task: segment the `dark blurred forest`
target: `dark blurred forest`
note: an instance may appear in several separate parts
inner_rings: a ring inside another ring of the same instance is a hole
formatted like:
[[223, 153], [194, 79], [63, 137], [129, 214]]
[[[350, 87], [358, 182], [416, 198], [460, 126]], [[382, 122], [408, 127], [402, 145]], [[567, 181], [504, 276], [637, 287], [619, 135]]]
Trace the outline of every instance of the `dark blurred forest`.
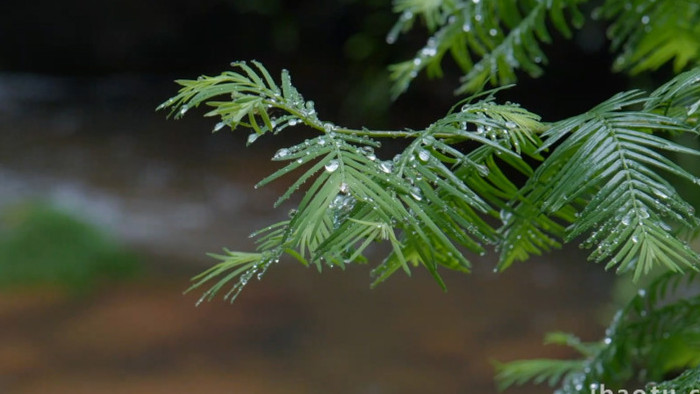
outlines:
[[[0, 71], [17, 73], [34, 73], [83, 79], [72, 93], [88, 100], [99, 99], [110, 93], [92, 86], [84, 79], [111, 76], [131, 76], [149, 88], [140, 95], [152, 96], [173, 94], [173, 86], [162, 87], [161, 81], [221, 72], [234, 60], [258, 59], [272, 69], [289, 68], [303, 94], [314, 99], [328, 118], [355, 126], [369, 123], [375, 127], [414, 127], [440, 115], [457, 99], [451, 95], [459, 74], [450, 62], [446, 61], [447, 76], [442, 80], [426, 81], [424, 77], [408, 94], [393, 105], [389, 102], [386, 66], [410, 57], [426, 40], [425, 30], [416, 29], [393, 45], [386, 45], [385, 37], [395, 20], [389, 0], [295, 1], [267, 0], [142, 1], [132, 0], [98, 2], [41, 0], [34, 2], [6, 2], [0, 15]], [[604, 35], [604, 25], [590, 21], [571, 42], [557, 37], [553, 46], [546, 48], [551, 61], [543, 79], [534, 81], [523, 75], [518, 86], [504, 95], [553, 120], [585, 110], [626, 85], [625, 77], [610, 73], [611, 58]], [[117, 84], [122, 91], [139, 86]]]

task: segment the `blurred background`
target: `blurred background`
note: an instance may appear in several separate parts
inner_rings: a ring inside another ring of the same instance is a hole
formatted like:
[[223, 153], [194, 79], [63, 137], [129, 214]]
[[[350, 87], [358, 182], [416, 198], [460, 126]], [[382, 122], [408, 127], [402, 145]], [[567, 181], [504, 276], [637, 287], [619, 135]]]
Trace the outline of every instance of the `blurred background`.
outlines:
[[[369, 266], [319, 273], [289, 261], [273, 268], [261, 282], [250, 283], [233, 306], [220, 300], [194, 307], [198, 293], [183, 295], [190, 277], [214, 263], [205, 253], [228, 249], [252, 249], [248, 233], [285, 216], [288, 209], [271, 209], [282, 185], [256, 190], [251, 186], [276, 168], [269, 159], [280, 144], [305, 138], [305, 131], [292, 129], [280, 141], [263, 138], [244, 150], [246, 133], [211, 132], [215, 122], [192, 112], [182, 121], [171, 121], [154, 107], [176, 93], [175, 79], [222, 72], [235, 60], [259, 59], [273, 72], [288, 68], [299, 91], [314, 102], [321, 118], [348, 126], [379, 128], [421, 128], [444, 114], [457, 99], [451, 94], [460, 74], [447, 62], [445, 79], [433, 81], [421, 77], [408, 93], [392, 103], [389, 99], [386, 65], [408, 58], [425, 43], [425, 32], [418, 29], [388, 47], [384, 38], [394, 21], [389, 0], [200, 0], [114, 0], [101, 2], [36, 0], [31, 2], [4, 1], [0, 13], [0, 393], [329, 393], [378, 394], [401, 393], [493, 393], [493, 362], [529, 357], [568, 356], [567, 350], [540, 346], [544, 333], [555, 330], [573, 331], [588, 340], [601, 337], [612, 278], [575, 250], [567, 250], [512, 267], [503, 275], [493, 275], [494, 256], [474, 257], [475, 271], [471, 276], [444, 272], [449, 291], [444, 292], [420, 269], [409, 279], [399, 273], [375, 290], [369, 290]], [[571, 42], [560, 38], [545, 48], [551, 59], [544, 79], [533, 80], [521, 75], [520, 85], [502, 94], [500, 99], [516, 101], [550, 121], [579, 113], [630, 85], [624, 76], [609, 73], [611, 62], [602, 24], [588, 23]], [[542, 392], [524, 387], [512, 393]]]

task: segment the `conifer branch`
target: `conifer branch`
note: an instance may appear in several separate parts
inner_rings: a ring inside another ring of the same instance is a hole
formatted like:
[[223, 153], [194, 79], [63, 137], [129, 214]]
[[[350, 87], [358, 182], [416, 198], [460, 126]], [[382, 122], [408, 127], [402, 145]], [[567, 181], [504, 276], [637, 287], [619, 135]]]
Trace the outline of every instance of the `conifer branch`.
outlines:
[[477, 92], [488, 82], [493, 86], [502, 86], [516, 81], [516, 71], [522, 69], [534, 78], [542, 74], [542, 65], [546, 64], [547, 58], [541, 47], [541, 43], [551, 43], [552, 39], [547, 26], [548, 20], [558, 32], [567, 37], [572, 35], [571, 27], [580, 28], [585, 18], [577, 7], [586, 0], [509, 0], [503, 1], [485, 0], [481, 1], [463, 0], [449, 1], [407, 0], [396, 0], [394, 10], [401, 16], [387, 37], [387, 42], [394, 43], [400, 32], [405, 32], [414, 26], [415, 20], [419, 17], [424, 20], [431, 35], [426, 44], [412, 59], [390, 66], [391, 77], [394, 82], [392, 94], [394, 99], [404, 92], [421, 71], [426, 70], [429, 77], [442, 77], [441, 61], [448, 52], [464, 73], [462, 84], [455, 92], [459, 94]]
[[633, 74], [649, 70], [655, 70], [672, 60], [675, 72], [681, 72], [688, 64], [697, 65], [700, 58], [700, 8], [695, 0], [643, 0], [623, 1], [607, 0], [602, 7], [595, 11], [594, 17], [609, 19], [613, 22], [608, 31], [613, 50], [620, 53], [613, 66], [616, 71], [627, 70]]
[[[411, 265], [423, 265], [443, 287], [438, 266], [469, 273], [472, 265], [463, 250], [482, 255], [490, 244], [500, 251], [499, 271], [515, 262], [560, 246], [585, 233], [584, 247], [596, 247], [589, 257], [621, 272], [633, 271], [636, 279], [660, 264], [673, 271], [698, 268], [699, 257], [678, 236], [681, 230], [695, 230], [700, 224], [693, 209], [657, 171], [664, 171], [698, 183], [698, 179], [660, 153], [664, 151], [698, 155], [697, 151], [679, 145], [656, 134], [695, 132], [693, 109], [698, 99], [698, 70], [681, 75], [650, 95], [637, 91], [621, 93], [584, 114], [551, 124], [542, 123], [538, 116], [514, 104], [496, 104], [493, 91], [466, 99], [454, 106], [447, 115], [422, 130], [380, 131], [347, 129], [321, 120], [313, 109], [313, 102], [304, 100], [284, 70], [279, 85], [260, 63], [233, 63], [237, 71], [180, 83], [183, 87], [178, 95], [162, 105], [178, 116], [203, 103], [213, 108], [205, 116], [219, 116], [222, 124], [253, 129], [248, 144], [264, 133], [277, 134], [288, 127], [304, 125], [319, 132], [319, 136], [279, 150], [272, 159], [287, 164], [256, 184], [258, 188], [298, 170], [304, 170], [274, 205], [278, 206], [310, 182], [291, 218], [262, 233], [257, 253], [228, 252], [219, 258], [223, 262], [195, 279], [195, 287], [224, 274], [206, 294], [208, 298], [235, 277], [234, 294], [250, 279], [286, 254], [318, 268], [366, 262], [365, 253], [374, 242], [387, 241], [393, 249], [389, 256], [371, 272], [376, 285], [400, 268], [409, 274]], [[410, 139], [405, 149], [391, 160], [381, 160], [375, 152], [379, 137]], [[507, 176], [512, 170], [529, 178], [522, 186]], [[466, 141], [477, 146], [465, 153], [454, 145]], [[496, 229], [486, 217], [501, 219], [503, 225]], [[689, 116], [670, 117], [682, 109]], [[229, 97], [231, 101], [218, 101], [221, 95]]]

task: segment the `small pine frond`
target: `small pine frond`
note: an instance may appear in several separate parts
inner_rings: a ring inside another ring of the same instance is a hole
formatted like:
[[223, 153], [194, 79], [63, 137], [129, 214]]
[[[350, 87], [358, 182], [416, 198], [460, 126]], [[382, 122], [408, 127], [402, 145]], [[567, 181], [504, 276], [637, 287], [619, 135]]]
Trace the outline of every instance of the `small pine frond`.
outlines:
[[238, 278], [224, 298], [233, 302], [250, 279], [255, 275], [261, 278], [273, 260], [266, 258], [265, 254], [261, 253], [249, 253], [230, 251], [225, 249], [226, 255], [210, 254], [211, 257], [221, 261], [220, 263], [192, 278], [193, 284], [186, 292], [196, 289], [217, 278], [214, 284], [202, 294], [196, 304], [198, 305], [207, 300], [211, 300], [222, 288], [235, 279]]
[[[501, 155], [517, 157], [522, 153], [534, 157], [540, 157], [536, 152], [541, 142], [538, 136], [545, 128], [538, 115], [532, 113], [516, 104], [498, 104], [493, 101], [493, 97], [489, 95], [487, 99], [472, 103], [473, 98], [466, 99], [454, 106], [448, 115], [436, 122], [433, 127], [438, 128], [443, 135], [452, 134], [463, 140], [472, 140], [491, 147]], [[468, 127], [474, 127], [473, 131]]]
[[496, 379], [498, 383], [498, 390], [502, 391], [514, 385], [522, 385], [529, 382], [536, 384], [546, 383], [551, 387], [556, 385], [567, 375], [582, 368], [584, 361], [580, 360], [533, 359], [527, 360], [516, 361], [504, 364], [496, 364]]
[[543, 211], [551, 214], [580, 198], [587, 201], [585, 207], [567, 231], [567, 242], [586, 232], [593, 232], [581, 245], [586, 248], [596, 247], [589, 258], [597, 263], [608, 259], [607, 268], [618, 265], [618, 272], [633, 271], [635, 279], [648, 272], [659, 263], [674, 271], [689, 268], [698, 269], [698, 255], [676, 236], [667, 221], [689, 230], [699, 226], [693, 207], [683, 200], [672, 185], [656, 172], [661, 170], [698, 183], [698, 179], [658, 152], [661, 151], [700, 155], [700, 152], [682, 146], [653, 134], [664, 132], [687, 132], [692, 130], [673, 118], [657, 114], [622, 109], [647, 101], [643, 93], [634, 91], [617, 95], [585, 114], [556, 123], [543, 135], [548, 138], [541, 149], [545, 149], [566, 137], [537, 171], [533, 180], [546, 184], [539, 188], [547, 191], [541, 198]]
[[567, 346], [576, 350], [582, 355], [588, 357], [594, 356], [600, 349], [600, 343], [583, 343], [580, 338], [572, 334], [563, 332], [551, 332], [545, 335], [544, 344], [553, 344]]
[[385, 274], [394, 271], [400, 266], [408, 269], [406, 255], [410, 256], [413, 263], [424, 265], [440, 284], [444, 285], [437, 271], [438, 265], [466, 272], [470, 270], [471, 265], [457, 246], [463, 246], [476, 253], [485, 253], [482, 243], [493, 239], [494, 230], [475, 213], [488, 211], [488, 205], [458, 177], [454, 174], [450, 166], [460, 161], [463, 154], [451, 148], [440, 138], [435, 138], [439, 131], [444, 135], [452, 135], [439, 128], [433, 127], [425, 131], [423, 137], [416, 140], [390, 162], [384, 162], [380, 165], [383, 170], [408, 186], [406, 190], [395, 190], [396, 195], [406, 208], [409, 215], [397, 218], [392, 225], [400, 230], [401, 234], [394, 244], [399, 243], [403, 246], [403, 250], [395, 248], [392, 254], [381, 266], [374, 270], [375, 284], [386, 278]]
[[[516, 105], [511, 104], [501, 105], [488, 99], [476, 103], [466, 102], [458, 111], [454, 110], [447, 116], [433, 125], [443, 133], [468, 134], [470, 139], [481, 142], [482, 146], [468, 153], [461, 153], [454, 171], [457, 177], [489, 204], [487, 212], [490, 216], [498, 218], [505, 212], [509, 211], [510, 202], [519, 197], [521, 190], [505, 175], [509, 170], [500, 168], [504, 166], [530, 177], [534, 171], [525, 159], [516, 153], [524, 154], [535, 160], [543, 160], [537, 151], [541, 143], [539, 134], [544, 127], [538, 116]], [[498, 239], [497, 248], [505, 248], [511, 256], [515, 251], [506, 244], [500, 233], [493, 238]], [[470, 129], [476, 128], [472, 131], [461, 131]], [[477, 222], [472, 218], [471, 223]]]
[[448, 14], [454, 5], [454, 1], [434, 0], [395, 0], [393, 7], [394, 12], [401, 15], [387, 36], [387, 42], [392, 43], [396, 41], [398, 35], [409, 30], [412, 26], [416, 18], [421, 18], [429, 30], [433, 31], [443, 23], [444, 16]]
[[[497, 104], [487, 101], [463, 106], [461, 111], [445, 118], [445, 122], [451, 120], [467, 122], [476, 126], [476, 134], [498, 143], [499, 148], [487, 143], [466, 155], [465, 163], [476, 163], [480, 176], [468, 175], [469, 167], [460, 168], [457, 172], [466, 183], [480, 194], [491, 205], [490, 215], [503, 221], [503, 225], [498, 231], [500, 259], [497, 269], [502, 271], [517, 260], [525, 261], [532, 254], [538, 255], [545, 251], [560, 247], [559, 239], [563, 237], [564, 227], [539, 212], [537, 208], [523, 198], [523, 191], [505, 174], [514, 171], [530, 178], [534, 172], [529, 162], [519, 155], [512, 155], [513, 151], [524, 155], [536, 161], [544, 160], [537, 150], [542, 144], [539, 135], [544, 128], [539, 117], [517, 106]], [[574, 220], [572, 212], [564, 210], [559, 214], [570, 222]], [[523, 203], [515, 208], [513, 204], [519, 201]]]
[[[184, 116], [190, 109], [204, 104], [212, 108], [205, 116], [221, 118], [212, 131], [218, 131], [227, 126], [232, 130], [241, 127], [248, 128], [254, 131], [248, 138], [248, 144], [253, 143], [261, 135], [268, 133], [276, 134], [288, 127], [303, 124], [321, 130], [332, 128], [332, 125], [321, 123], [315, 111], [313, 101], [306, 101], [292, 84], [290, 74], [284, 69], [281, 74], [281, 87], [277, 84], [268, 71], [260, 62], [252, 61], [253, 67], [244, 62], [235, 62], [231, 64], [237, 71], [224, 72], [216, 76], [201, 76], [195, 80], [181, 80], [175, 81], [182, 86], [178, 94], [160, 105], [157, 110], [170, 109], [170, 116], [177, 118]], [[212, 99], [225, 95], [227, 101], [217, 101]]]
[[[488, 164], [496, 155], [500, 155], [510, 162], [518, 162], [522, 168], [527, 166], [516, 152], [527, 152], [534, 155], [539, 143], [538, 133], [543, 127], [537, 116], [515, 105], [500, 105], [493, 103], [491, 96], [485, 100], [474, 103], [467, 100], [458, 110], [454, 109], [445, 117], [418, 134], [412, 143], [391, 161], [381, 161], [374, 167], [369, 163], [363, 164], [365, 178], [361, 185], [380, 184], [379, 190], [391, 196], [369, 195], [355, 195], [359, 208], [321, 246], [321, 253], [328, 256], [336, 255], [353, 245], [359, 245], [362, 251], [367, 244], [360, 241], [365, 234], [385, 234], [382, 238], [391, 240], [393, 252], [383, 263], [373, 270], [374, 286], [400, 268], [409, 273], [409, 264], [424, 265], [442, 286], [442, 281], [437, 271], [438, 266], [468, 272], [471, 265], [458, 246], [481, 255], [485, 253], [484, 244], [495, 243], [496, 231], [480, 216], [485, 213], [493, 213], [496, 202], [483, 199], [471, 185], [479, 185], [477, 180], [489, 175]], [[487, 154], [472, 157], [451, 146], [452, 141], [476, 141], [489, 150]], [[392, 212], [378, 202], [390, 200], [398, 201], [404, 207], [391, 206]], [[494, 174], [496, 186], [503, 181], [503, 173]], [[361, 207], [371, 201], [371, 210]], [[369, 169], [377, 167], [382, 172], [378, 174]], [[336, 251], [331, 254], [330, 245], [336, 245]], [[395, 229], [388, 232], [385, 227]]]
[[686, 0], [639, 0], [627, 1], [607, 0], [603, 6], [596, 11], [595, 16], [614, 21], [607, 32], [612, 42], [612, 50], [621, 52], [614, 63], [614, 69], [618, 71], [627, 70], [634, 74], [649, 70], [655, 70], [672, 60], [675, 72], [679, 72], [689, 64], [697, 64], [700, 59], [700, 7], [696, 1]]
[[[697, 331], [700, 324], [700, 297], [696, 275], [666, 274], [657, 279], [646, 289], [640, 290], [625, 307], [616, 314], [607, 330], [605, 339], [597, 343], [583, 343], [584, 357], [578, 360], [524, 360], [498, 365], [497, 381], [500, 387], [529, 382], [542, 383], [551, 377], [562, 383], [555, 393], [566, 394], [599, 391], [603, 385], [608, 389], [636, 386], [652, 381], [659, 381], [668, 374], [689, 368], [682, 379], [661, 383], [657, 388], [687, 387], [688, 382], [697, 383], [696, 369], [700, 362], [700, 336]], [[557, 333], [556, 343], [563, 343], [573, 338], [577, 343], [577, 338]]]
[[473, 1], [469, 0], [449, 1], [417, 0], [395, 1], [395, 9], [401, 16], [387, 38], [388, 43], [394, 42], [400, 32], [410, 30], [417, 15], [422, 15], [432, 36], [413, 59], [390, 66], [391, 77], [394, 81], [393, 96], [397, 97], [404, 92], [421, 71], [426, 70], [430, 77], [442, 75], [441, 62], [448, 51], [465, 74], [457, 94], [478, 91], [488, 82], [493, 86], [500, 86], [515, 82], [517, 70], [523, 70], [535, 78], [542, 73], [541, 65], [546, 63], [546, 57], [541, 49], [541, 43], [551, 43], [551, 37], [547, 25], [548, 20], [557, 31], [568, 37], [572, 36], [571, 26], [580, 27], [584, 19], [577, 6], [584, 0], [531, 0]]
[[695, 68], [677, 76], [657, 89], [650, 95], [650, 99], [645, 106], [646, 111], [654, 111], [674, 118], [683, 120], [697, 132], [700, 132], [700, 112], [697, 110], [700, 109], [700, 68]]
[[[279, 151], [276, 155], [277, 159], [291, 161], [291, 163], [259, 183], [259, 186], [279, 177], [304, 164], [316, 161], [314, 165], [285, 192], [277, 204], [287, 198], [307, 180], [314, 178], [313, 183], [303, 197], [289, 225], [289, 239], [292, 247], [299, 250], [302, 257], [307, 257], [320, 268], [321, 258], [330, 253], [336, 256], [340, 254], [322, 248], [318, 250], [327, 238], [333, 234], [341, 224], [350, 218], [359, 200], [376, 200], [385, 210], [383, 217], [379, 218], [384, 223], [390, 222], [392, 217], [402, 217], [407, 215], [403, 206], [379, 185], [376, 179], [382, 173], [377, 163], [372, 148], [379, 145], [370, 139], [329, 133], [294, 147]], [[344, 244], [337, 247], [344, 252], [355, 244]], [[338, 262], [342, 263], [344, 259], [333, 258], [328, 263]], [[360, 148], [352, 143], [359, 141], [364, 143]]]
[[690, 393], [697, 392], [697, 388], [700, 387], [700, 366], [687, 370], [679, 376], [671, 380], [665, 381], [651, 386], [650, 389], [656, 389], [656, 392], [663, 393]]
[[[534, 184], [523, 190], [505, 175], [511, 172], [519, 173], [528, 178], [533, 176], [534, 170], [523, 155], [536, 162], [544, 159], [538, 150], [542, 143], [539, 135], [546, 128], [538, 116], [514, 104], [495, 104], [490, 95], [488, 100], [472, 103], [469, 98], [459, 111], [453, 110], [451, 114], [436, 123], [437, 127], [442, 127], [446, 130], [462, 128], [466, 129], [468, 125], [476, 128], [471, 139], [480, 142], [484, 145], [463, 156], [463, 166], [454, 172], [481, 196], [491, 207], [488, 215], [503, 221], [503, 225], [498, 231], [497, 249], [501, 252], [497, 270], [504, 270], [515, 261], [525, 261], [531, 254], [539, 255], [543, 252], [560, 247], [566, 228], [557, 221], [541, 213], [537, 206], [524, 197]], [[555, 215], [569, 224], [575, 220], [573, 208], [565, 207]], [[486, 142], [476, 139], [476, 136], [483, 138]]]
[[260, 281], [271, 265], [279, 262], [283, 254], [287, 254], [295, 258], [305, 265], [310, 264], [294, 250], [287, 247], [288, 241], [288, 230], [290, 221], [282, 221], [269, 226], [251, 234], [251, 238], [255, 238], [258, 245], [256, 253], [241, 252], [224, 249], [226, 254], [210, 254], [209, 256], [222, 261], [209, 269], [192, 278], [193, 284], [186, 292], [199, 288], [212, 281], [215, 282], [201, 296], [196, 304], [200, 304], [205, 300], [210, 301], [227, 285], [233, 282], [229, 290], [224, 296], [224, 300], [228, 300], [233, 303], [242, 290], [254, 276]]
[[[679, 145], [653, 134], [663, 132], [692, 132], [688, 125], [658, 113], [657, 107], [674, 97], [689, 97], [683, 93], [693, 91], [694, 75], [680, 76], [675, 85], [670, 85], [649, 97], [638, 91], [621, 93], [584, 114], [555, 123], [543, 135], [546, 139], [539, 152], [556, 146], [555, 150], [501, 212], [500, 216], [504, 223], [500, 230], [502, 238], [498, 248], [501, 252], [498, 269], [503, 270], [513, 263], [561, 246], [586, 232], [593, 232], [581, 246], [588, 248], [596, 247], [590, 258], [597, 262], [608, 260], [607, 268], [618, 265], [618, 272], [634, 271], [636, 279], [659, 263], [676, 272], [684, 268], [697, 268], [699, 256], [675, 235], [677, 229], [693, 229], [699, 226], [692, 207], [682, 199], [668, 181], [656, 172], [661, 170], [696, 182], [697, 178], [661, 155], [659, 151], [698, 155], [697, 151]], [[630, 111], [625, 109], [647, 105], [650, 112]], [[656, 99], [657, 106], [648, 104]], [[668, 223], [678, 226], [673, 229]]]
[[496, 270], [503, 271], [517, 261], [525, 261], [534, 255], [538, 256], [555, 249], [561, 248], [566, 234], [566, 225], [576, 221], [576, 209], [570, 204], [565, 205], [552, 214], [546, 214], [541, 210], [542, 200], [546, 190], [535, 182], [528, 181], [524, 187], [516, 192], [508, 204], [503, 207], [499, 213], [499, 217], [503, 223], [499, 231], [501, 239], [497, 249], [500, 253]]

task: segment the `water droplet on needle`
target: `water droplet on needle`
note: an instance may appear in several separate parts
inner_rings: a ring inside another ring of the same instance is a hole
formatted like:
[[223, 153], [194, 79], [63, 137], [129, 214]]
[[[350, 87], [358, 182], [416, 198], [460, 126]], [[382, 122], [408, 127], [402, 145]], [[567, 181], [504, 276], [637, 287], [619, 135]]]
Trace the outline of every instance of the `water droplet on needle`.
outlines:
[[339, 162], [336, 160], [331, 160], [324, 167], [327, 172], [332, 172], [336, 171], [339, 167]]

